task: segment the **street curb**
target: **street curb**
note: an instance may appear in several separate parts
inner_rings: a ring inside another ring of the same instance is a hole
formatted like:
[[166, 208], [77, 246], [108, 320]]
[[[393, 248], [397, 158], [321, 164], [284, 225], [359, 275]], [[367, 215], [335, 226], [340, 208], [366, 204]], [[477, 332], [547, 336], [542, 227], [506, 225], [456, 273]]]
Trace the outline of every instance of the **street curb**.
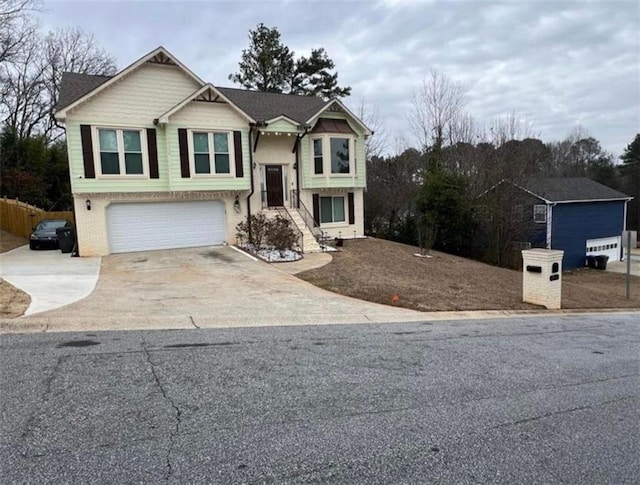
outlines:
[[590, 310], [524, 310], [504, 311], [500, 310], [447, 312], [424, 312], [418, 315], [409, 317], [392, 313], [380, 313], [372, 314], [356, 313], [343, 315], [339, 317], [333, 316], [331, 320], [323, 320], [322, 315], [285, 315], [251, 320], [233, 315], [181, 315], [161, 317], [155, 316], [146, 317], [140, 316], [104, 317], [40, 317], [34, 316], [9, 319], [0, 319], [0, 334], [13, 334], [82, 331], [154, 330], [183, 329], [226, 328], [339, 325], [376, 324], [395, 324], [443, 321], [487, 320], [492, 319], [550, 317], [613, 314], [640, 314], [640, 309], [592, 309]]

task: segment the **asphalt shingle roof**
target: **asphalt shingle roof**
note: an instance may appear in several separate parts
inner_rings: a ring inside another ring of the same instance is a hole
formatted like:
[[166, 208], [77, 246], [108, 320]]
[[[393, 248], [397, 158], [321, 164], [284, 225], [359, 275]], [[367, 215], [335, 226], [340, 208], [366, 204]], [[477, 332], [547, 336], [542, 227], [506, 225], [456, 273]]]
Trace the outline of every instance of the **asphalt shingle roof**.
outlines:
[[91, 75], [68, 72], [64, 72], [62, 76], [59, 98], [57, 103], [54, 109], [59, 110], [71, 104], [83, 96], [96, 88], [111, 78], [111, 76]]
[[572, 178], [530, 178], [521, 185], [529, 191], [536, 195], [552, 202], [575, 201], [602, 200], [613, 199], [626, 199], [630, 197], [616, 190], [587, 178], [581, 177], [576, 177]]
[[[216, 87], [220, 92], [243, 111], [256, 120], [264, 121], [283, 115], [302, 125], [327, 104], [323, 99], [316, 97], [251, 91], [233, 88]], [[102, 84], [111, 77], [64, 72], [62, 78], [59, 99], [55, 110], [63, 109]]]
[[256, 120], [268, 120], [283, 115], [301, 124], [308, 120], [328, 103], [322, 99], [314, 96], [307, 96], [273, 93], [267, 93], [233, 88], [217, 87], [222, 94], [244, 111]]

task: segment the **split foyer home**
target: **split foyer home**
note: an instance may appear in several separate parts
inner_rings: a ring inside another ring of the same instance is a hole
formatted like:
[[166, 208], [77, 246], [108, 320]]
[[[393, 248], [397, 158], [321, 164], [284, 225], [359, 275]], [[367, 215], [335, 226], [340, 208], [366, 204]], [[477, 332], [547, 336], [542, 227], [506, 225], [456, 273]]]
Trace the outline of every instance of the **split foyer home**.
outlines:
[[[626, 228], [627, 202], [633, 198], [588, 178], [576, 177], [574, 178], [531, 178], [519, 183], [504, 180], [487, 191], [482, 197], [488, 200], [497, 196], [509, 201], [511, 211], [510, 216], [516, 221], [520, 231], [520, 242], [526, 243], [531, 247], [564, 250], [563, 269], [584, 268], [586, 256], [607, 255], [610, 261], [620, 261], [622, 254], [622, 235]], [[489, 220], [495, 224], [500, 222]]]
[[250, 214], [277, 209], [301, 229], [304, 251], [318, 250], [318, 236], [350, 238], [364, 236], [363, 192], [366, 186], [364, 144], [371, 131], [338, 100], [326, 101], [316, 97], [257, 92], [215, 86], [202, 80], [161, 46], [111, 77], [64, 73], [55, 118], [65, 126], [79, 251], [80, 256], [236, 243], [236, 226]]

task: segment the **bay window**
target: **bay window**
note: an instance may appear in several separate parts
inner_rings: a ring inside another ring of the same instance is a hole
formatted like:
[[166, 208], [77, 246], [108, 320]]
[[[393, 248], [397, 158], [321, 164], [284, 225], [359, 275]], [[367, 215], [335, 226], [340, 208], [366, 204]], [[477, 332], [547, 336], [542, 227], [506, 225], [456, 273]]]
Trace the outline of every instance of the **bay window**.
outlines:
[[323, 140], [321, 139], [313, 139], [313, 149], [314, 171], [315, 174], [323, 174], [323, 146], [322, 148]]
[[311, 156], [313, 165], [312, 174], [317, 176], [354, 175], [355, 164], [353, 158], [353, 149], [352, 144], [356, 141], [350, 137], [332, 136], [328, 135], [319, 135], [312, 139]]
[[331, 174], [348, 174], [350, 170], [349, 138], [335, 138], [331, 137], [330, 139], [331, 167]]

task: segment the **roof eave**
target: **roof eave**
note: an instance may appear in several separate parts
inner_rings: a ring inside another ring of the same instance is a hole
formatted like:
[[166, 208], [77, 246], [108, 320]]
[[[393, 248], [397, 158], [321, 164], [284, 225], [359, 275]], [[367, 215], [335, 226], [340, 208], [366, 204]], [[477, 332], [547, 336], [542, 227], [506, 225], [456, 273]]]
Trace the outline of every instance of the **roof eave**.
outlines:
[[623, 201], [629, 201], [633, 199], [633, 197], [621, 197], [617, 198], [595, 199], [566, 200], [553, 201], [554, 204], [558, 204], [579, 203], [600, 202]]
[[206, 83], [183, 64], [172, 54], [164, 47], [160, 46], [134, 62], [106, 81], [63, 108], [58, 110], [55, 114], [56, 119], [62, 120], [66, 118], [67, 111], [71, 110], [89, 99], [95, 95], [118, 81], [141, 66], [146, 62], [160, 53], [164, 54], [168, 57], [190, 77], [202, 86]]
[[373, 132], [353, 113], [341, 102], [337, 99], [333, 99], [328, 102], [305, 123], [306, 124], [312, 124], [313, 120], [317, 119], [323, 113], [332, 105], [337, 104], [357, 123], [364, 132], [365, 136], [372, 136]]
[[188, 96], [158, 117], [158, 123], [163, 124], [169, 123], [169, 118], [174, 114], [182, 109], [195, 98], [209, 89], [226, 102], [233, 109], [250, 123], [255, 123], [255, 120], [233, 103], [225, 96], [213, 85], [209, 83], [207, 83]]

